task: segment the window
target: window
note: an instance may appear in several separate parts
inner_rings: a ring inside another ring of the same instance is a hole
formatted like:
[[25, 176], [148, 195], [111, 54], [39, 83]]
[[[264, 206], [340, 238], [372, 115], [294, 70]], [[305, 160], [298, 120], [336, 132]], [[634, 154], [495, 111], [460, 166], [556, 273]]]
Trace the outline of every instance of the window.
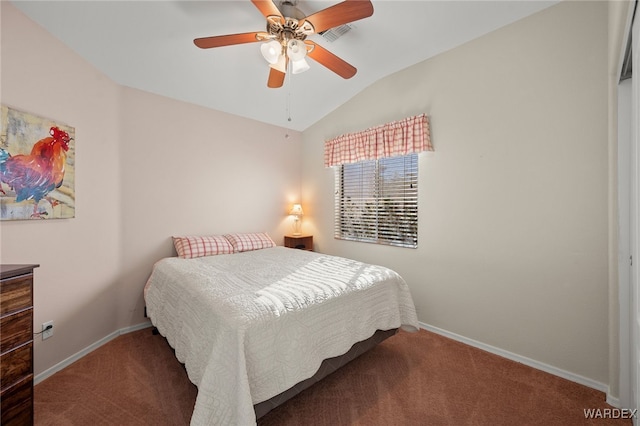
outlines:
[[353, 133], [345, 134], [324, 142], [324, 167], [335, 167], [335, 237], [341, 239], [415, 248], [418, 242], [418, 152], [433, 151], [430, 136], [429, 120], [425, 113]]
[[418, 224], [418, 153], [414, 153], [404, 156], [383, 158], [335, 166], [335, 238], [349, 240], [415, 248], [417, 247]]

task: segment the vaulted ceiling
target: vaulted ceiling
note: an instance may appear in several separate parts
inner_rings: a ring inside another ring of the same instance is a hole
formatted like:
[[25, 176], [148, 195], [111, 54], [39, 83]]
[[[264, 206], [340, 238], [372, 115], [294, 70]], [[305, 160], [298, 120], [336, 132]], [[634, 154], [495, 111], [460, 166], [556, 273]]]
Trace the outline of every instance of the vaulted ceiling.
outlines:
[[[357, 75], [345, 80], [313, 60], [308, 60], [312, 69], [300, 74], [288, 75], [282, 88], [270, 89], [266, 84], [270, 68], [260, 53], [260, 43], [251, 43], [204, 50], [193, 45], [194, 38], [266, 30], [265, 18], [249, 0], [219, 1], [55, 1], [14, 1], [14, 5], [106, 75], [119, 84], [287, 128], [302, 131], [367, 87], [384, 77], [553, 5], [558, 1], [527, 0], [469, 1], [421, 1], [373, 0], [374, 16], [351, 23], [349, 31], [334, 41], [329, 41], [319, 34], [309, 38], [357, 68]], [[307, 16], [340, 2], [299, 0], [297, 7]]]

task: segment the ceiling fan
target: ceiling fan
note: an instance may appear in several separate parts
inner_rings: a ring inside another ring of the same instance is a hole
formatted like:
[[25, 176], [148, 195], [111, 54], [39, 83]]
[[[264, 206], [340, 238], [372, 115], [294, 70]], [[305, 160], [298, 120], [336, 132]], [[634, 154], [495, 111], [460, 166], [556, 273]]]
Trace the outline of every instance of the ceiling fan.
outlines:
[[205, 49], [247, 43], [262, 42], [261, 52], [270, 65], [270, 71], [267, 86], [271, 88], [282, 87], [287, 70], [291, 64], [291, 72], [295, 74], [307, 70], [309, 67], [304, 58], [308, 56], [345, 79], [353, 77], [357, 72], [356, 68], [307, 38], [312, 34], [321, 33], [332, 28], [371, 16], [373, 12], [373, 6], [370, 0], [346, 0], [305, 17], [296, 6], [298, 0], [283, 0], [278, 7], [272, 0], [250, 0], [266, 18], [266, 32], [253, 32], [198, 38], [194, 40], [195, 46]]

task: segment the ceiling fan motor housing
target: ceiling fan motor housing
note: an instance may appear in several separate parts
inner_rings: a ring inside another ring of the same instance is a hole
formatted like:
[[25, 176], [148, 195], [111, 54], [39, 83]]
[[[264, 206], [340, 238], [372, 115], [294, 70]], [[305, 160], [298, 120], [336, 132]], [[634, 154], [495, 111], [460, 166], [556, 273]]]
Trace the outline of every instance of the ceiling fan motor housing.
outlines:
[[312, 24], [307, 21], [302, 21], [302, 25], [300, 25], [300, 20], [286, 16], [274, 16], [276, 15], [267, 17], [267, 32], [272, 36], [271, 38], [281, 41], [285, 44], [290, 40], [294, 39], [299, 40], [305, 40], [307, 36], [313, 34], [315, 31]]
[[279, 3], [281, 4], [276, 8], [281, 12], [282, 16], [287, 17], [293, 18], [298, 20], [304, 19], [306, 15], [303, 13], [296, 7], [298, 2], [297, 0], [286, 0]]

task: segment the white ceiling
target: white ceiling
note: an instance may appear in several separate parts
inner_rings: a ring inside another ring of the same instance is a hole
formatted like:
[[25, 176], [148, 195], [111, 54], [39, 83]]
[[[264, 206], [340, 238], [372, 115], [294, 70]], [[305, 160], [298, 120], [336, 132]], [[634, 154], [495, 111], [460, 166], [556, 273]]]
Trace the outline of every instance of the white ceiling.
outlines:
[[[468, 1], [419, 1], [373, 0], [374, 15], [353, 23], [353, 29], [338, 40], [330, 43], [317, 34], [310, 38], [357, 68], [359, 72], [347, 81], [310, 59], [310, 71], [285, 78], [282, 89], [269, 89], [266, 85], [269, 67], [260, 54], [259, 43], [254, 43], [203, 50], [193, 44], [194, 38], [265, 30], [265, 18], [249, 0], [221, 1], [95, 1], [39, 1], [13, 0], [14, 5], [117, 83], [172, 98], [299, 131], [306, 129], [368, 86], [384, 77], [557, 3], [557, 1], [528, 0]], [[299, 0], [298, 9], [308, 15], [340, 2]]]

